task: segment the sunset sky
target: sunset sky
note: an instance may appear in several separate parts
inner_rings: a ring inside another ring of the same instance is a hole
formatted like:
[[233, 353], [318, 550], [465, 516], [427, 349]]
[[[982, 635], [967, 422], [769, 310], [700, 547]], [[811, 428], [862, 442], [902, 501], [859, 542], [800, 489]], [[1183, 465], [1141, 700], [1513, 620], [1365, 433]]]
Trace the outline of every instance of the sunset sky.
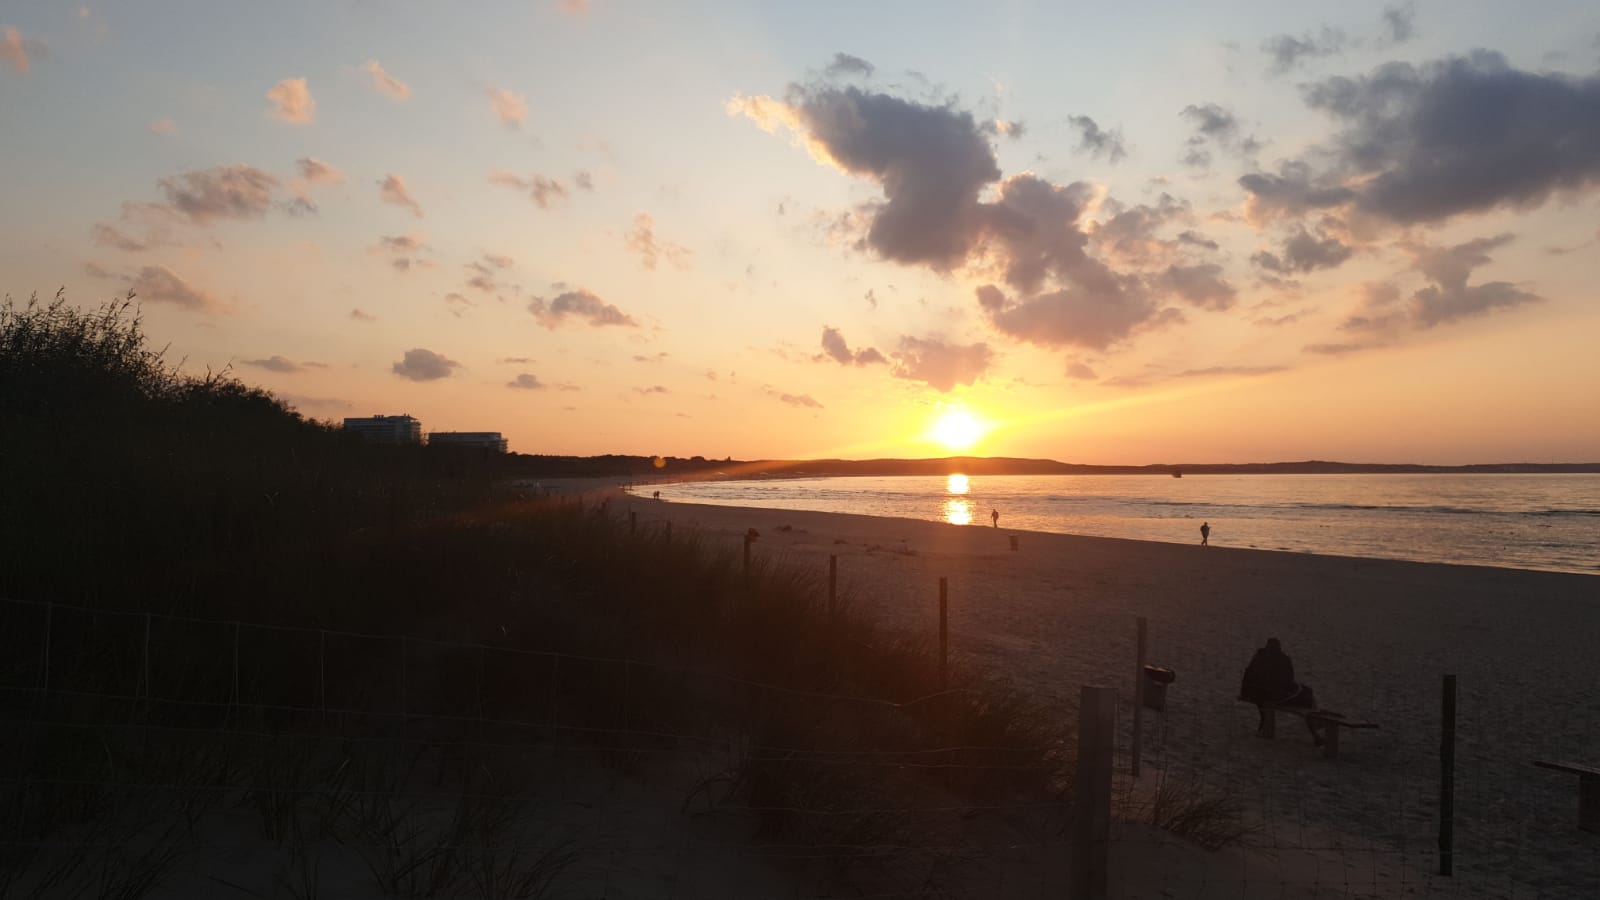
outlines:
[[427, 430], [502, 430], [518, 452], [756, 458], [930, 456], [951, 453], [951, 424], [929, 437], [939, 417], [961, 410], [987, 430], [970, 452], [1091, 463], [1234, 462], [1310, 459], [1431, 463], [1600, 461], [1600, 9], [1590, 0], [1537, 3], [1534, 13], [1504, 2], [1143, 4], [995, 3], [334, 2], [74, 4], [19, 0], [0, 6], [0, 292], [94, 305], [134, 289], [150, 336], [194, 372], [229, 366], [315, 418], [410, 412]]

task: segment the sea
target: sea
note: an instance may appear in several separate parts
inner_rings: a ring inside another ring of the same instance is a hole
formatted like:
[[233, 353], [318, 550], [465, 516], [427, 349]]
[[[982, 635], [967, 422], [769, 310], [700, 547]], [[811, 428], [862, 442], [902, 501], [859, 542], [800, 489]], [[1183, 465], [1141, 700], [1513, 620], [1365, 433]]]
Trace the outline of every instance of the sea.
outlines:
[[1600, 474], [1442, 474], [1150, 475], [940, 476], [792, 478], [651, 485], [670, 501], [911, 518], [988, 528], [996, 511], [1000, 528], [1180, 543], [1199, 543], [1201, 523], [1209, 523], [1212, 545], [1281, 551], [1600, 574]]

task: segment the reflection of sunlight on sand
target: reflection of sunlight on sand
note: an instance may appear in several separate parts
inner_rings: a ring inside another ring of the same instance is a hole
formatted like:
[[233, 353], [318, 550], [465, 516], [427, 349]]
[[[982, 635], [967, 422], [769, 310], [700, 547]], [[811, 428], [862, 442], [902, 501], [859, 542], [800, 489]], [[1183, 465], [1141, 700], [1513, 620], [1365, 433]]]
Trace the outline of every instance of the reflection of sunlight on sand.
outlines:
[[972, 521], [972, 501], [962, 498], [947, 498], [944, 505], [944, 515], [947, 522], [957, 525], [969, 525]]
[[947, 482], [947, 491], [951, 494], [966, 494], [969, 490], [969, 480], [966, 475], [957, 473], [949, 476]]

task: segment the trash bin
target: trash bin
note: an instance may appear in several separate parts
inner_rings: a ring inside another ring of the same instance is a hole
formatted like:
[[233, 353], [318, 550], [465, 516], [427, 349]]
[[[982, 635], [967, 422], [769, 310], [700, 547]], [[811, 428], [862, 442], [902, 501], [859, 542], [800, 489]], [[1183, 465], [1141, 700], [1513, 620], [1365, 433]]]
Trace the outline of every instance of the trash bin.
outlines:
[[1166, 687], [1175, 681], [1175, 672], [1169, 668], [1147, 665], [1143, 667], [1145, 681], [1143, 693], [1143, 703], [1146, 708], [1156, 711], [1163, 711]]

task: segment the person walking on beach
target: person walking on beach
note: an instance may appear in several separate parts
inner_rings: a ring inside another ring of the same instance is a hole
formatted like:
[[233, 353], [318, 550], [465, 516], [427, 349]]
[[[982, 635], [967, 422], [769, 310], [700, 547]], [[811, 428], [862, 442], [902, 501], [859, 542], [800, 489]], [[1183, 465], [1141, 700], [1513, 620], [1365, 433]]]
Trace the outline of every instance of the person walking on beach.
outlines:
[[1208, 522], [1203, 522], [1200, 528], [1200, 532], [1202, 537], [1201, 546], [1207, 546], [1209, 541], [1210, 527]]
[[997, 509], [992, 509], [991, 514], [991, 518], [993, 527], [997, 529], [998, 525], [998, 521], [999, 515]]
[[[1278, 638], [1268, 638], [1264, 647], [1256, 650], [1244, 673], [1239, 696], [1240, 701], [1258, 704], [1259, 716], [1258, 735], [1267, 737], [1268, 706], [1280, 706], [1316, 710], [1317, 705], [1313, 691], [1309, 686], [1297, 683], [1291, 658], [1282, 649]], [[1323, 746], [1324, 739], [1311, 718], [1307, 717], [1306, 722], [1316, 746]]]

